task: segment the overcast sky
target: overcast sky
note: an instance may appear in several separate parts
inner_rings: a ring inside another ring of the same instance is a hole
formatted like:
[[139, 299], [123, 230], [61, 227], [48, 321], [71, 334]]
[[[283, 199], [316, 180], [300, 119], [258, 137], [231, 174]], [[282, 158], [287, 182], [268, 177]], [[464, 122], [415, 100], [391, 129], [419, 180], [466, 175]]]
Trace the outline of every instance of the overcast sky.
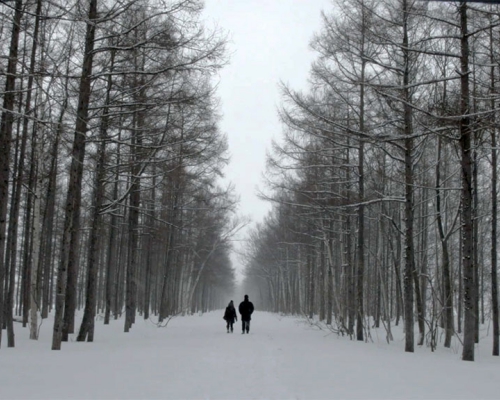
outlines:
[[[240, 214], [252, 217], [253, 223], [262, 221], [271, 206], [256, 197], [257, 187], [262, 185], [262, 175], [265, 170], [265, 156], [271, 145], [271, 140], [279, 138], [282, 129], [277, 114], [277, 108], [280, 103], [279, 82], [282, 81], [297, 89], [306, 88], [310, 65], [316, 55], [309, 49], [309, 43], [314, 33], [318, 31], [321, 25], [321, 11], [329, 9], [330, 0], [205, 0], [205, 16], [208, 26], [216, 25], [229, 34], [229, 42], [230, 64], [221, 71], [218, 92], [222, 105], [223, 118], [220, 124], [221, 129], [228, 137], [231, 161], [226, 170], [227, 179], [235, 184], [236, 190], [241, 199], [239, 210]], [[239, 269], [241, 265], [234, 265]]]

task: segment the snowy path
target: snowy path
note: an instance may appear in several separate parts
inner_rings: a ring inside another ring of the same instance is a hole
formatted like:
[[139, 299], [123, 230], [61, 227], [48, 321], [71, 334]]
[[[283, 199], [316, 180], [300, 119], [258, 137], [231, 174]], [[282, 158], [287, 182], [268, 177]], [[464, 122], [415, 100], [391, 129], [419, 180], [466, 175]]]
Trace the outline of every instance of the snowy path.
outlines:
[[122, 333], [122, 321], [113, 321], [109, 327], [98, 323], [95, 343], [64, 343], [61, 352], [50, 351], [51, 324], [45, 321], [39, 342], [28, 341], [28, 332], [17, 326], [17, 349], [0, 349], [0, 399], [278, 399], [313, 399], [354, 398], [376, 399], [399, 398], [457, 399], [500, 398], [500, 359], [489, 356], [491, 339], [486, 339], [478, 350], [476, 363], [460, 362], [460, 352], [441, 349], [435, 353], [426, 348], [417, 350], [416, 354], [404, 354], [402, 340], [386, 345], [380, 332], [380, 341], [373, 332], [375, 343], [360, 343], [337, 337], [309, 326], [296, 318], [281, 318], [273, 314], [258, 312], [254, 314], [250, 335], [241, 335], [239, 321], [233, 334], [226, 334], [221, 311], [200, 316], [180, 317], [171, 320], [167, 328], [159, 329], [150, 322], [139, 319], [129, 334]]

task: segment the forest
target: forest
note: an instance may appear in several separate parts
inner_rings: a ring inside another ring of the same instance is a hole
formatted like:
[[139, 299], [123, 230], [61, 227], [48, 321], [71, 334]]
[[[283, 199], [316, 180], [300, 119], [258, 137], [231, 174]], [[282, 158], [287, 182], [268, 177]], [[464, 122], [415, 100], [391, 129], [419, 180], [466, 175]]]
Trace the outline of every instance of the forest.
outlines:
[[[278, 111], [283, 128], [269, 152], [261, 198], [273, 205], [267, 217], [249, 230], [242, 258], [246, 264], [242, 286], [262, 311], [303, 316], [324, 322], [333, 333], [368, 342], [373, 328], [382, 328], [389, 343], [394, 325], [404, 325], [404, 351], [415, 352], [415, 346], [449, 347], [454, 336], [462, 343], [462, 360], [473, 361], [477, 342], [490, 341], [493, 355], [499, 356], [497, 215], [498, 169], [497, 139], [500, 121], [495, 119], [500, 107], [500, 10], [496, 4], [415, 0], [332, 0], [330, 8], [322, 12], [322, 29], [311, 33], [311, 47], [317, 56], [308, 76], [309, 89], [301, 91], [282, 83], [282, 101]], [[229, 61], [226, 32], [204, 26], [202, 0], [1, 0], [0, 5], [0, 95], [2, 99], [0, 137], [0, 344], [15, 348], [15, 330], [25, 328], [36, 341], [41, 321], [53, 315], [52, 350], [59, 350], [72, 334], [79, 341], [94, 341], [95, 323], [109, 324], [111, 319], [122, 320], [124, 332], [129, 332], [139, 317], [163, 326], [173, 316], [220, 309], [237, 284], [231, 259], [233, 236], [246, 224], [237, 214], [238, 197], [232, 185], [223, 183], [224, 170], [231, 167], [227, 137], [219, 130], [220, 106], [216, 91], [216, 75]]]
[[[196, 0], [112, 0], [67, 1], [17, 0], [0, 3], [0, 80], [2, 103], [0, 138], [0, 305], [0, 323], [8, 347], [15, 347], [15, 321], [30, 329], [30, 338], [37, 339], [40, 320], [54, 313], [52, 349], [58, 350], [71, 333], [80, 341], [93, 341], [96, 318], [106, 324], [123, 316], [125, 333], [132, 328], [137, 315], [161, 324], [170, 316], [222, 307], [220, 293], [233, 289], [234, 273], [229, 258], [231, 234], [240, 226], [235, 216], [236, 198], [233, 187], [219, 183], [229, 159], [226, 137], [218, 130], [219, 110], [212, 77], [227, 62], [224, 33], [204, 28], [200, 16], [204, 3]], [[75, 327], [75, 310], [84, 310], [81, 325]]]
[[473, 361], [476, 342], [488, 340], [493, 355], [499, 356], [498, 274], [498, 159], [500, 52], [500, 15], [498, 5], [460, 2], [397, 0], [338, 0], [322, 13], [322, 27], [310, 41], [316, 57], [310, 71], [308, 89], [299, 91], [283, 83], [279, 113], [284, 133], [274, 142], [267, 161], [265, 189], [259, 195], [273, 204], [272, 212], [251, 231], [245, 251], [247, 262], [245, 282], [250, 291], [269, 311], [300, 314], [326, 322], [332, 332], [360, 341], [371, 338], [371, 328], [382, 328], [388, 342], [393, 341], [392, 327], [403, 323], [405, 352], [415, 352], [415, 346], [448, 347], [455, 336], [462, 342], [462, 360]]

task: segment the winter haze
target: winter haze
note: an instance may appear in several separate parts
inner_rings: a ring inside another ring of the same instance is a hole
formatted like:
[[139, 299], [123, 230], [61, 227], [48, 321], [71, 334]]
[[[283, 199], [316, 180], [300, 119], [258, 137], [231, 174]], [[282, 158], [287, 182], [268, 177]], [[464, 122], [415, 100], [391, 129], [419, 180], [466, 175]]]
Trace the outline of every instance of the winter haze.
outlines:
[[477, 2], [393, 0], [3, 0], [0, 9], [0, 399], [499, 399], [500, 336], [498, 278], [498, 143], [500, 131], [500, 5]]

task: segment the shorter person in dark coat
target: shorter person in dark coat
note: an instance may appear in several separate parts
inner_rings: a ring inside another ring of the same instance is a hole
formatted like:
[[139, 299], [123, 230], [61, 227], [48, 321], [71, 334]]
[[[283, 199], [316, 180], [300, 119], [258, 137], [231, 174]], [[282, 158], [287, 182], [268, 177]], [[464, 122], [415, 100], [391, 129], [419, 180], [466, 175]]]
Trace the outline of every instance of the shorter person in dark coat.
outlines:
[[227, 332], [228, 334], [231, 330], [231, 333], [233, 333], [233, 325], [236, 319], [237, 322], [237, 316], [233, 301], [231, 300], [228, 306], [226, 307], [225, 312], [223, 319], [226, 320], [227, 324]]
[[251, 315], [254, 311], [254, 307], [253, 303], [248, 300], [248, 295], [244, 295], [244, 301], [240, 303], [239, 308], [239, 313], [241, 314], [242, 328], [242, 334], [246, 333], [249, 334]]

